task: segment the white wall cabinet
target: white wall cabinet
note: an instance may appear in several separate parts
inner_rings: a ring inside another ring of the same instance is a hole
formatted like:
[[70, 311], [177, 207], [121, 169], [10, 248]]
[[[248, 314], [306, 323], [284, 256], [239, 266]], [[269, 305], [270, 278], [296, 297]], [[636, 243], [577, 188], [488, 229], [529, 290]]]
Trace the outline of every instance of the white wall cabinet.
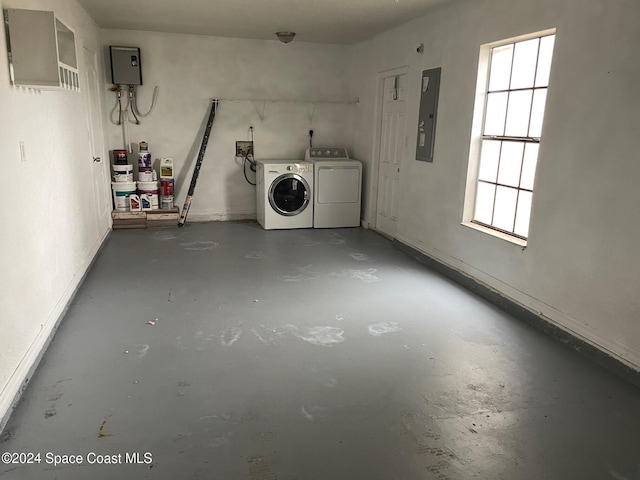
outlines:
[[74, 32], [55, 17], [54, 12], [50, 11], [15, 9], [6, 9], [4, 13], [11, 80], [13, 84], [38, 89], [64, 89], [79, 90], [79, 82], [78, 67]]

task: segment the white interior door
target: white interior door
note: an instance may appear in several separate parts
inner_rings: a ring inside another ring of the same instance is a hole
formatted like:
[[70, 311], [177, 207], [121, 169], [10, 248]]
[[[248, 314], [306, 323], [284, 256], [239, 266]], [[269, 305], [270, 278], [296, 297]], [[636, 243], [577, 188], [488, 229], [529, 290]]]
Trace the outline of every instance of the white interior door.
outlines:
[[400, 197], [400, 172], [405, 146], [406, 92], [407, 78], [406, 73], [387, 77], [383, 79], [383, 100], [381, 120], [379, 158], [377, 211], [376, 216], [376, 228], [386, 235], [393, 238], [396, 234]]
[[92, 163], [93, 188], [96, 211], [96, 222], [99, 238], [107, 231], [110, 225], [110, 218], [111, 203], [108, 177], [109, 159], [104, 153], [104, 146], [102, 130], [101, 113], [99, 98], [99, 82], [97, 58], [95, 53], [84, 47], [84, 77], [85, 82], [84, 89], [85, 103], [87, 110], [87, 124], [91, 157], [86, 160]]

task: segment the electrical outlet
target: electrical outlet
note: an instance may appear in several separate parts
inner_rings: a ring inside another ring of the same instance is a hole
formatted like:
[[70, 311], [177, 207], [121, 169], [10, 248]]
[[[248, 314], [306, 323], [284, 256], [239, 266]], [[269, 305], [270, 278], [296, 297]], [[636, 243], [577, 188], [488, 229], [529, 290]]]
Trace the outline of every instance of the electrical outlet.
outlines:
[[245, 157], [249, 155], [253, 155], [253, 141], [236, 141], [236, 157]]

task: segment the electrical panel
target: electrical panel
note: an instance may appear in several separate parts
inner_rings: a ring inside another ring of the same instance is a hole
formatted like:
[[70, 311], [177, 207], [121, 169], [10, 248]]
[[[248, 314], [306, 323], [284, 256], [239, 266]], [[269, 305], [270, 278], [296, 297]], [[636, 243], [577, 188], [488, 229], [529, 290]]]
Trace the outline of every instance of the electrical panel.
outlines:
[[441, 67], [422, 71], [420, 105], [418, 121], [418, 133], [416, 153], [416, 160], [429, 162], [433, 162], [434, 158], [434, 147], [437, 113]]
[[75, 35], [73, 31], [65, 25], [50, 11], [15, 9], [5, 9], [4, 14], [11, 80], [13, 84], [38, 89], [69, 89], [78, 91], [80, 86], [76, 53]]
[[136, 47], [130, 47], [110, 46], [111, 69], [112, 77], [112, 83], [116, 85], [142, 85], [142, 80], [140, 56], [140, 49]]

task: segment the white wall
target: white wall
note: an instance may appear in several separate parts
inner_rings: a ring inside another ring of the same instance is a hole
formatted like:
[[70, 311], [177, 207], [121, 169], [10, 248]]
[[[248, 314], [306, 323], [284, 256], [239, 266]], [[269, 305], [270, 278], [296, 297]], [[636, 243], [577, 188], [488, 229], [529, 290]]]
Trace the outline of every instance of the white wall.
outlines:
[[[638, 157], [640, 63], [636, 49], [640, 42], [640, 8], [635, 0], [468, 0], [454, 4], [355, 46], [351, 92], [362, 100], [355, 117], [354, 156], [369, 160], [369, 180], [376, 167], [373, 140], [377, 72], [405, 65], [409, 66], [409, 100], [406, 153], [403, 162], [401, 211], [398, 223], [398, 239], [474, 277], [632, 365], [640, 369], [640, 254], [640, 225], [637, 221], [640, 202], [640, 164]], [[550, 28], [558, 28], [533, 203], [529, 241], [526, 249], [461, 225], [469, 152], [479, 49], [482, 44]], [[420, 74], [421, 70], [441, 66], [442, 70], [434, 164], [414, 162]], [[365, 220], [376, 220], [368, 203]], [[420, 55], [415, 51], [420, 42], [425, 42], [425, 53]]]
[[[202, 128], [207, 116], [211, 98], [320, 100], [326, 102], [343, 102], [355, 100], [348, 96], [349, 49], [342, 46], [313, 44], [297, 42], [285, 45], [276, 40], [267, 41], [159, 33], [105, 30], [101, 38], [106, 52], [109, 45], [141, 47], [143, 83], [139, 90], [139, 107], [144, 111], [149, 107], [154, 85], [161, 87], [155, 111], [139, 125], [127, 124], [129, 144], [146, 140], [154, 158], [172, 157], [175, 163], [176, 187], [176, 204], [181, 207], [187, 192], [202, 137]], [[352, 115], [355, 107], [320, 103], [315, 106], [310, 104], [230, 102], [224, 101], [219, 107], [189, 215], [189, 220], [207, 220], [256, 218], [255, 188], [245, 181], [240, 163], [235, 157], [235, 140], [248, 140], [249, 125], [254, 127], [255, 153], [257, 159], [277, 158], [301, 159], [308, 145], [308, 130], [314, 129], [314, 145], [328, 144], [349, 146], [352, 135]], [[124, 148], [122, 128], [107, 122], [107, 149]], [[115, 103], [115, 95], [109, 91], [104, 96], [108, 111]], [[137, 154], [129, 158], [136, 167]]]
[[[2, 184], [3, 206], [0, 215], [0, 270], [0, 429], [4, 416], [45, 344], [57, 321], [109, 229], [109, 221], [98, 222], [92, 182], [92, 164], [87, 132], [86, 112], [83, 93], [67, 91], [38, 91], [10, 85], [4, 27], [3, 21], [0, 31], [0, 155], [2, 159]], [[76, 33], [77, 53], [82, 60], [83, 45], [99, 53], [98, 28], [74, 0], [0, 0], [0, 7], [51, 10]], [[24, 141], [27, 161], [21, 163], [19, 141]]]

